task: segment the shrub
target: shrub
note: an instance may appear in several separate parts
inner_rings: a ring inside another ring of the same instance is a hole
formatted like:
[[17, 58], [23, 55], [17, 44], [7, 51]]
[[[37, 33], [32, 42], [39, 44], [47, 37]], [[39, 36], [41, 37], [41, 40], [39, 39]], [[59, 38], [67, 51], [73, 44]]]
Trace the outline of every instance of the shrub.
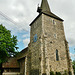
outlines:
[[56, 75], [61, 75], [61, 73], [60, 72], [56, 72]]
[[46, 75], [46, 73], [41, 74], [44, 75]]
[[54, 75], [54, 72], [52, 71], [51, 70], [50, 75]]
[[67, 71], [65, 70], [63, 75], [67, 75]]
[[72, 75], [71, 71], [69, 71], [69, 75]]

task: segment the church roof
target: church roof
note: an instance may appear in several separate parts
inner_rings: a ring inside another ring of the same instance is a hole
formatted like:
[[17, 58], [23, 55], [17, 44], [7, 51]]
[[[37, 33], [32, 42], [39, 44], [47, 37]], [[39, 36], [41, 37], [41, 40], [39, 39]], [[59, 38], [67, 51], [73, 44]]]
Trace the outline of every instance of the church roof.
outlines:
[[51, 11], [48, 3], [47, 0], [42, 0], [41, 6], [39, 8], [38, 6], [37, 12], [39, 12], [39, 14], [33, 21], [30, 25], [31, 26], [34, 21], [42, 14], [44, 14], [51, 17], [61, 21], [65, 21], [64, 20], [57, 16], [53, 13]]
[[19, 60], [26, 57], [26, 56], [28, 52], [28, 47], [24, 48], [19, 54], [18, 53], [17, 60]]
[[2, 64], [2, 68], [20, 68], [19, 65], [18, 60], [25, 58], [26, 55], [28, 50], [28, 47], [24, 48], [16, 57], [12, 57], [8, 58], [8, 61]]
[[28, 47], [24, 48], [20, 53], [23, 53], [27, 51], [28, 49]]
[[61, 21], [65, 21], [64, 20], [57, 16], [53, 13], [52, 12], [44, 11], [46, 12], [41, 12], [44, 14], [48, 16], [52, 17]]
[[[42, 12], [47, 11], [51, 12], [50, 9], [49, 5], [47, 1], [48, 0], [42, 0], [41, 6], [39, 7], [37, 11], [40, 13], [41, 11]], [[40, 10], [40, 12], [39, 12], [39, 8]]]
[[42, 14], [44, 14], [51, 17], [61, 21], [65, 21], [64, 20], [52, 13], [47, 11], [43, 12], [41, 12], [30, 24], [30, 26], [35, 22], [37, 18], [40, 18], [38, 17]]
[[19, 63], [17, 61], [16, 57], [10, 57], [12, 58], [8, 58], [8, 61], [2, 64], [2, 68], [19, 68]]

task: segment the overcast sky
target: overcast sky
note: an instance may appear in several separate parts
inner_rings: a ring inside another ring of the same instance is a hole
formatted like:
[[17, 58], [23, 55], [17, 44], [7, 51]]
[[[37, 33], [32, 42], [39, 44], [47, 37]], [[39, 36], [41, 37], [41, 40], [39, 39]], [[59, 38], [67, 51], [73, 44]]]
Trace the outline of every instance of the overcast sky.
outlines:
[[[29, 25], [34, 19], [38, 14], [36, 11], [37, 11], [37, 7], [39, 3], [40, 6], [41, 0], [0, 0], [0, 23], [2, 23], [7, 29], [11, 30], [12, 35], [16, 35], [18, 39], [19, 43], [18, 41], [19, 50], [21, 50], [26, 47], [29, 42], [30, 32], [29, 34], [30, 30]], [[51, 11], [63, 19], [64, 19], [64, 29], [66, 38], [69, 43], [70, 51], [72, 53], [70, 53], [73, 59], [74, 59], [75, 55], [74, 56], [75, 41], [75, 0], [48, 0], [50, 7]]]

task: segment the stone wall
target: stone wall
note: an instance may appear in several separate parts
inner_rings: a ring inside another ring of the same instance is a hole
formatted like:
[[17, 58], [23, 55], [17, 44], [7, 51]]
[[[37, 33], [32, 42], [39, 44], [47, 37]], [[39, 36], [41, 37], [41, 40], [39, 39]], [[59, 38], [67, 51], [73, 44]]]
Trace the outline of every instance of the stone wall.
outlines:
[[19, 55], [17, 57], [20, 67], [20, 74], [22, 75], [26, 75], [27, 63], [28, 65], [27, 60], [28, 48], [28, 47], [24, 49], [19, 53]]
[[[64, 71], [67, 71], [68, 74], [69, 69], [68, 71], [69, 66], [68, 68], [69, 64], [68, 63], [69, 59], [68, 61], [66, 50], [67, 51], [65, 43], [66, 38], [65, 37], [63, 23], [63, 21], [58, 20], [46, 15], [43, 14], [37, 18], [32, 24], [31, 26], [30, 39], [30, 43], [29, 47], [30, 55], [31, 55], [30, 58], [31, 64], [30, 71], [31, 75], [36, 75], [34, 74], [38, 75], [39, 72], [39, 75], [45, 74], [46, 73], [48, 75], [50, 74], [50, 71], [59, 72], [64, 73]], [[58, 55], [59, 59], [57, 62], [56, 57], [56, 50], [58, 50]], [[37, 40], [38, 41], [34, 42], [34, 37], [36, 33], [37, 35]]]
[[21, 75], [25, 75], [25, 58], [23, 58], [19, 60], [20, 68], [20, 73]]
[[[43, 46], [44, 50], [45, 54], [44, 53], [45, 59], [44, 57], [45, 63], [45, 71], [47, 75], [49, 75], [50, 70], [54, 71], [55, 73], [56, 71], [59, 72], [63, 73], [65, 70], [68, 71], [68, 65], [69, 67], [68, 63], [67, 59], [68, 61], [67, 57], [65, 45], [65, 39], [66, 41], [64, 31], [63, 22], [56, 19], [52, 18], [49, 16], [43, 14], [42, 17], [42, 24], [43, 34], [44, 36], [42, 40], [43, 40], [43, 44], [44, 48]], [[60, 61], [56, 61], [56, 50], [58, 50], [59, 60]], [[54, 20], [54, 24], [53, 22]]]
[[[40, 66], [40, 47], [41, 49], [40, 45], [41, 47], [40, 41], [41, 33], [42, 29], [41, 31], [42, 27], [42, 16], [40, 16], [31, 26], [30, 39], [30, 45], [29, 49], [31, 52], [31, 70], [30, 71], [31, 75], [38, 75], [39, 74], [41, 69]], [[37, 40], [38, 41], [34, 42], [34, 36], [37, 35]]]

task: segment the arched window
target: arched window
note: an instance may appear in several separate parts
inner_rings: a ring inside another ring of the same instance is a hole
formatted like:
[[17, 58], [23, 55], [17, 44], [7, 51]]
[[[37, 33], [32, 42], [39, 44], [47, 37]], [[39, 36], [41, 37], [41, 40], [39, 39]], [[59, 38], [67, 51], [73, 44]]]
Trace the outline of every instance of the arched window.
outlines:
[[58, 50], [56, 50], [56, 61], [59, 61]]

